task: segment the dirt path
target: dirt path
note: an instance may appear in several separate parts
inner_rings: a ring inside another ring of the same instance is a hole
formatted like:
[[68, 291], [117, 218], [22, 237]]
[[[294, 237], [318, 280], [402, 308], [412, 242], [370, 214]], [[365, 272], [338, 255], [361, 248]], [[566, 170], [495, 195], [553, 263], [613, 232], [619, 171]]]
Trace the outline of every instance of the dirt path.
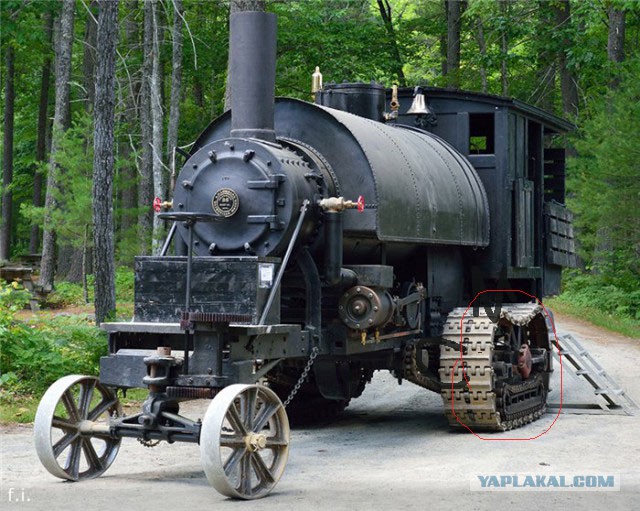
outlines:
[[558, 324], [563, 328], [582, 337], [587, 338], [600, 344], [627, 344], [635, 342], [640, 346], [640, 337], [628, 337], [594, 325], [584, 319], [558, 313], [554, 311], [554, 316]]

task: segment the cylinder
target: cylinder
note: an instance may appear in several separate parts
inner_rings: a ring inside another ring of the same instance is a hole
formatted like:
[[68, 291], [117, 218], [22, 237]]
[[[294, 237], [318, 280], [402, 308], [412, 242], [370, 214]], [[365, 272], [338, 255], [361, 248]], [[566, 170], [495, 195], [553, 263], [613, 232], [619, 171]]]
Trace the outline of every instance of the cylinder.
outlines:
[[261, 139], [275, 143], [274, 115], [277, 24], [276, 14], [262, 12], [248, 11], [233, 14], [230, 19], [230, 39], [229, 62], [232, 125], [230, 133], [232, 137]]

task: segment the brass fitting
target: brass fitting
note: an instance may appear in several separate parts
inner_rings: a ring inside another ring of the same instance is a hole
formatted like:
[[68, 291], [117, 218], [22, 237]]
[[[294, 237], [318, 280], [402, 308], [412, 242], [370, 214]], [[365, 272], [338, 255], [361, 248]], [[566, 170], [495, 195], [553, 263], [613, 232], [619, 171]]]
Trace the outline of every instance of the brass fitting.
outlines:
[[346, 209], [355, 209], [359, 207], [359, 203], [349, 200], [345, 200], [344, 197], [328, 197], [330, 198], [325, 198], [318, 201], [318, 205], [325, 211], [338, 212], [344, 211]]
[[315, 93], [322, 89], [323, 85], [323, 77], [319, 69], [319, 66], [315, 66], [315, 71], [312, 75], [312, 90], [311, 88], [312, 95], [315, 95]]
[[384, 119], [387, 121], [395, 121], [398, 117], [400, 104], [398, 98], [398, 86], [393, 84], [392, 89], [392, 95], [390, 103], [391, 112], [386, 112], [384, 115]]

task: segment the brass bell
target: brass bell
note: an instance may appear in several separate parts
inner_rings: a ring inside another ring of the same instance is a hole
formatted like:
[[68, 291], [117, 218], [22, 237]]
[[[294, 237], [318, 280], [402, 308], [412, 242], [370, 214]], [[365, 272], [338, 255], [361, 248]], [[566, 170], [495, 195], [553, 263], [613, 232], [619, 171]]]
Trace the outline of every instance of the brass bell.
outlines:
[[433, 112], [426, 103], [424, 94], [421, 87], [416, 87], [412, 104], [408, 111], [405, 113], [408, 115], [433, 115]]

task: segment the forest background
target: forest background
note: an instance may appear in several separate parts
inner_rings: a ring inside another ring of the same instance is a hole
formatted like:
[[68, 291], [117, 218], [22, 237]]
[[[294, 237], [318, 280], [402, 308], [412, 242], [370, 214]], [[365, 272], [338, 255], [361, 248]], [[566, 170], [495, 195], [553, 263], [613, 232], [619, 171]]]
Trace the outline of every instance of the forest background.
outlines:
[[[230, 11], [265, 9], [279, 14], [277, 94], [310, 100], [311, 72], [320, 65], [326, 81], [376, 81], [383, 84], [443, 86], [510, 96], [545, 109], [576, 123], [577, 130], [568, 137], [568, 205], [574, 213], [582, 267], [565, 275], [565, 289], [556, 305], [635, 334], [640, 321], [640, 5], [639, 0], [230, 0], [48, 0], [1, 0], [0, 4], [2, 137], [3, 168], [0, 261], [19, 260], [24, 254], [42, 254], [41, 285], [64, 295], [70, 283], [87, 279], [95, 289], [97, 321], [113, 315], [116, 303], [115, 282], [123, 284], [118, 299], [130, 298], [133, 256], [157, 251], [165, 227], [154, 218], [151, 206], [154, 197], [169, 198], [177, 145], [186, 149], [208, 123], [226, 110], [228, 20]], [[0, 336], [4, 340], [0, 360], [0, 384], [20, 378], [15, 355], [17, 334], [33, 326], [17, 325], [12, 315], [26, 298], [14, 284], [4, 284], [0, 293]]]

